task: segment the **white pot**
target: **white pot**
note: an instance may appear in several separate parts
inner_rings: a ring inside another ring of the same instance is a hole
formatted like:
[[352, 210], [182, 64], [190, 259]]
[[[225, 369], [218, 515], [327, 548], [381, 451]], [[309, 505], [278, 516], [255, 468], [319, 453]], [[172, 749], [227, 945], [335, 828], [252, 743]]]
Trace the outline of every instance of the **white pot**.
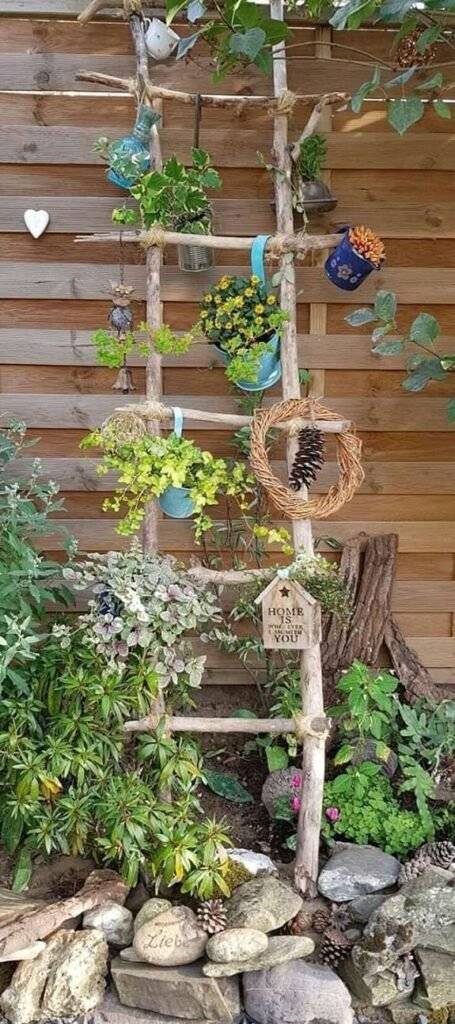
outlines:
[[179, 36], [163, 22], [156, 18], [151, 19], [146, 17], [144, 21], [146, 28], [145, 37], [145, 41], [148, 52], [155, 60], [165, 60], [171, 55], [180, 40]]

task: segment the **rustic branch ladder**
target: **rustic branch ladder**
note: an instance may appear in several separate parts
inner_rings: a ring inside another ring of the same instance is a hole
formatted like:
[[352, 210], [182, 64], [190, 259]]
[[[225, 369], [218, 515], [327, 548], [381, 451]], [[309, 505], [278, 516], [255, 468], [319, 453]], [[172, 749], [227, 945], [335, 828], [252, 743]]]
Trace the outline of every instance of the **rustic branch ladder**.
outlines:
[[[329, 724], [324, 714], [320, 644], [301, 652], [300, 673], [302, 712], [293, 719], [206, 718], [166, 716], [162, 694], [147, 719], [126, 723], [125, 732], [152, 730], [163, 720], [168, 730], [221, 733], [294, 733], [303, 745], [302, 795], [297, 831], [295, 883], [298, 890], [308, 898], [316, 894], [325, 761], [325, 743]], [[279, 101], [284, 97], [289, 98], [285, 44], [274, 46], [273, 77], [274, 97], [200, 95], [201, 104], [238, 108], [247, 104], [270, 107], [273, 112], [273, 151], [275, 168], [275, 195], [277, 234], [268, 241], [274, 257], [292, 254], [281, 281], [281, 306], [288, 314], [281, 343], [283, 399], [300, 399], [296, 325], [296, 289], [294, 255], [336, 246], [339, 235], [310, 236], [304, 233], [294, 234], [291, 180], [293, 147], [289, 145], [288, 120], [292, 104]], [[125, 15], [128, 20], [136, 52], [137, 73], [135, 82], [89, 72], [81, 72], [77, 78], [132, 92], [156, 108], [164, 98], [192, 104], [195, 98], [190, 94], [156, 87], [150, 82], [139, 0], [123, 0]], [[155, 232], [122, 232], [123, 241], [146, 241], [146, 290], [147, 322], [152, 329], [160, 326], [162, 309], [160, 291], [161, 249], [165, 244], [200, 243], [200, 237], [162, 231], [158, 226]], [[143, 416], [151, 433], [159, 431], [159, 422], [153, 419], [153, 407], [160, 409], [160, 419], [171, 418], [173, 411], [160, 405], [162, 392], [161, 359], [151, 353], [146, 366], [145, 404], [127, 407]], [[253, 580], [258, 571], [218, 571], [195, 566], [190, 573], [215, 585], [236, 584]], [[342, 92], [323, 95], [294, 97], [314, 105], [302, 138], [314, 131], [328, 104], [347, 98]], [[314, 553], [312, 528], [309, 520], [293, 520], [293, 547]], [[251, 423], [250, 417], [185, 410], [186, 417], [226, 423], [236, 427]], [[150, 551], [157, 550], [157, 509], [154, 503], [147, 511], [144, 529], [144, 548]], [[250, 248], [253, 239], [204, 235], [204, 245], [214, 248]], [[151, 137], [151, 157], [155, 167], [161, 167], [161, 150], [158, 130], [153, 126]], [[316, 425], [326, 432], [340, 432], [349, 428], [349, 422], [321, 422]], [[79, 18], [83, 24], [105, 5], [101, 0], [93, 0]], [[279, 21], [284, 19], [284, 0], [270, 0], [270, 15]], [[292, 466], [296, 450], [296, 438], [288, 436], [286, 461]], [[81, 237], [92, 242], [119, 239], [119, 232]]]

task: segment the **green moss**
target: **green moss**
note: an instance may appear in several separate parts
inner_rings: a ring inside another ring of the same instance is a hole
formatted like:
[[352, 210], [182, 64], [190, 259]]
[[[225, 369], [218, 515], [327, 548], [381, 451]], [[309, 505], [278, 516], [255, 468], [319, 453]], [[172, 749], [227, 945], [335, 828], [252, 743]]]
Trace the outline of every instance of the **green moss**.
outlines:
[[[227, 871], [224, 876], [224, 880], [228, 886], [231, 893], [239, 886], [253, 877], [246, 867], [242, 864], [229, 858]], [[215, 889], [213, 896], [220, 898], [225, 898], [225, 894]]]

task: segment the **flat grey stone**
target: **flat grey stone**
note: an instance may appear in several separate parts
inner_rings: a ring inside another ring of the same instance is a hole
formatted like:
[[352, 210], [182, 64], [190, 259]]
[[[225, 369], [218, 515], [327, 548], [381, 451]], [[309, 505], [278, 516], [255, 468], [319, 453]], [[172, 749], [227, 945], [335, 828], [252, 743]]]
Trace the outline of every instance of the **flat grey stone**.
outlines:
[[149, 964], [128, 963], [118, 958], [111, 965], [111, 971], [120, 1002], [126, 1005], [185, 1020], [230, 1021], [240, 1010], [240, 1000], [238, 980], [233, 978], [214, 979], [203, 976], [199, 963], [176, 967], [156, 967]]
[[427, 935], [434, 931], [444, 929], [455, 922], [455, 888], [451, 885], [452, 879], [451, 873], [438, 868], [431, 868], [417, 878], [403, 886], [397, 894], [391, 896], [372, 914], [366, 927], [361, 942], [352, 950], [352, 959], [362, 975], [380, 972], [391, 966], [401, 955], [423, 944]]
[[249, 880], [238, 887], [224, 905], [227, 915], [227, 924], [229, 928], [247, 927], [266, 932], [274, 931], [294, 918], [303, 905], [303, 900], [291, 887], [273, 875], [264, 875]]
[[445, 1007], [455, 1003], [455, 957], [452, 955], [418, 947], [416, 951], [416, 956], [425, 988], [425, 993], [432, 1008], [436, 1009]]
[[329, 859], [319, 875], [318, 884], [319, 891], [328, 899], [339, 902], [351, 900], [358, 896], [374, 893], [393, 886], [397, 881], [400, 869], [400, 862], [394, 857], [375, 847], [369, 846], [360, 846], [352, 844], [334, 853]]
[[[85, 1024], [176, 1024], [181, 1022], [181, 1018], [169, 1015], [131, 1007], [124, 1005], [120, 1002], [115, 990], [111, 990], [105, 994], [101, 1003], [86, 1019]], [[189, 1022], [189, 1024], [209, 1024], [203, 1018]], [[232, 1018], [228, 1017], [223, 1024], [232, 1024]]]
[[269, 940], [267, 950], [247, 960], [241, 960], [224, 963], [206, 962], [202, 968], [203, 974], [209, 977], [225, 977], [237, 974], [269, 969], [286, 962], [302, 958], [311, 954], [314, 949], [314, 943], [311, 938], [303, 936], [272, 936]]
[[206, 954], [213, 962], [224, 964], [233, 961], [249, 960], [253, 957], [264, 953], [267, 949], [268, 939], [266, 933], [250, 928], [229, 928], [210, 937], [206, 947]]
[[[290, 767], [271, 772], [265, 781], [262, 789], [261, 798], [271, 818], [275, 817], [275, 808], [276, 800], [284, 796], [289, 797], [290, 801], [294, 795], [299, 794], [301, 787], [302, 769]], [[294, 777], [300, 779], [300, 784], [297, 788], [291, 784]]]
[[402, 1001], [413, 993], [415, 977], [411, 976], [408, 984], [401, 986], [398, 978], [393, 970], [387, 970], [378, 974], [362, 976], [349, 957], [339, 965], [338, 972], [352, 993], [363, 1003], [377, 1007], [390, 1005], [398, 1001]]
[[246, 974], [243, 979], [245, 1009], [248, 1015], [258, 1024], [353, 1024], [353, 1013], [349, 991], [334, 971], [329, 967], [300, 960], [296, 960], [267, 970]]
[[254, 877], [260, 872], [273, 873], [277, 873], [277, 869], [270, 857], [264, 854], [247, 849], [230, 849], [226, 851], [229, 859], [240, 864]]
[[421, 945], [427, 949], [455, 955], [455, 924], [439, 929], [435, 929], [425, 934], [422, 940]]

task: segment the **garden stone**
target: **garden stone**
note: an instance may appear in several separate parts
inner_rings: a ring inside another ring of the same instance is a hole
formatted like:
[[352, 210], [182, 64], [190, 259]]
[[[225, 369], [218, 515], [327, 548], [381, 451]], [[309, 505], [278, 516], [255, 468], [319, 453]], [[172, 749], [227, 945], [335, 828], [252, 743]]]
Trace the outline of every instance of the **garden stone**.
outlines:
[[455, 924], [441, 929], [435, 929], [425, 934], [423, 939], [421, 945], [427, 949], [450, 954], [455, 955]]
[[380, 757], [377, 753], [378, 742], [372, 738], [357, 742], [352, 759], [353, 766], [359, 766], [362, 762], [367, 761], [380, 765], [383, 773], [390, 779], [394, 776], [398, 767], [398, 758], [396, 754], [393, 750], [389, 749], [386, 759]]
[[71, 941], [72, 933], [66, 930], [60, 930], [54, 934], [38, 957], [32, 961], [22, 961], [15, 970], [9, 986], [4, 990], [0, 997], [0, 1008], [9, 1021], [13, 1024], [27, 1024], [40, 1016], [41, 1001], [49, 971], [52, 964], [66, 945]]
[[124, 947], [131, 944], [133, 937], [133, 913], [125, 907], [117, 903], [110, 901], [83, 914], [82, 929], [93, 928], [100, 930], [109, 944], [119, 947]]
[[132, 962], [138, 962], [145, 963], [144, 959], [136, 953], [135, 949], [131, 946], [119, 950], [119, 956], [123, 959]]
[[261, 971], [272, 968], [278, 965], [310, 955], [314, 950], [314, 943], [311, 938], [303, 936], [273, 936], [268, 940], [268, 945], [264, 952], [254, 955], [247, 959], [238, 960], [222, 963], [208, 962], [203, 965], [202, 970], [204, 975], [210, 977], [225, 977], [237, 974]]
[[245, 849], [229, 849], [227, 853], [228, 858], [233, 861], [240, 864], [254, 877], [260, 872], [273, 873], [277, 873], [277, 869], [271, 858], [264, 854]]
[[385, 893], [373, 893], [358, 897], [351, 901], [347, 909], [352, 921], [357, 923], [366, 924], [374, 910], [381, 906], [388, 897]]
[[108, 969], [108, 945], [101, 931], [93, 929], [75, 932], [70, 941], [52, 964], [46, 984], [41, 1006], [41, 1014], [44, 1019], [82, 1015], [93, 1009], [101, 1001], [105, 988], [105, 981]]
[[322, 1024], [352, 1024], [353, 1016], [349, 991], [332, 969], [322, 965], [297, 960], [268, 970], [246, 974], [243, 979], [245, 1009], [248, 1015], [258, 1024]]
[[365, 929], [362, 941], [352, 950], [352, 959], [362, 974], [375, 974], [391, 966], [399, 956], [424, 943], [427, 934], [455, 923], [455, 889], [450, 883], [453, 879], [451, 873], [439, 868], [432, 867], [417, 878], [404, 885], [398, 893], [391, 896], [373, 913]]
[[153, 898], [146, 901], [138, 912], [134, 921], [134, 932], [136, 933], [143, 924], [157, 916], [166, 910], [170, 909], [173, 906], [169, 900], [158, 898]]
[[202, 929], [194, 912], [186, 906], [175, 906], [165, 910], [142, 925], [135, 934], [133, 944], [134, 950], [148, 963], [158, 966], [177, 966], [191, 963], [201, 957], [204, 952], [208, 939], [207, 933]]
[[111, 971], [120, 1000], [123, 1004], [186, 1020], [203, 1020], [229, 1022], [240, 1012], [240, 999], [238, 978], [213, 979], [202, 975], [200, 964], [196, 963], [172, 968], [155, 967], [148, 964], [134, 964], [115, 959], [111, 966]]
[[[176, 1024], [178, 1018], [161, 1013], [155, 1013], [151, 1011], [124, 1005], [120, 1002], [114, 989], [105, 994], [104, 998], [95, 1011], [86, 1018], [84, 1024]], [[191, 1024], [207, 1024], [203, 1019], [191, 1021]], [[223, 1024], [232, 1024], [232, 1017], [228, 1017]]]
[[249, 880], [238, 887], [233, 894], [224, 904], [227, 915], [227, 926], [231, 928], [247, 927], [266, 932], [274, 931], [294, 918], [303, 905], [303, 900], [291, 887], [273, 875], [263, 875]]
[[318, 883], [319, 891], [328, 899], [339, 902], [351, 900], [357, 896], [374, 893], [394, 885], [397, 881], [401, 863], [394, 857], [373, 846], [361, 846], [354, 844], [345, 844], [343, 848], [335, 851], [323, 868], [319, 876]]
[[207, 956], [213, 961], [220, 963], [249, 960], [253, 957], [262, 953], [267, 949], [268, 941], [266, 933], [250, 928], [229, 928], [210, 937], [207, 943], [206, 950]]
[[415, 970], [409, 977], [403, 985], [394, 970], [387, 970], [378, 974], [362, 976], [350, 958], [348, 958], [339, 966], [339, 972], [349, 989], [361, 1002], [374, 1006], [387, 1006], [397, 1001], [402, 1001], [411, 995], [414, 989], [415, 979]]
[[[294, 796], [299, 794], [301, 788], [302, 774], [302, 769], [290, 768], [280, 769], [271, 773], [266, 779], [261, 792], [261, 799], [267, 810], [271, 818], [275, 817], [275, 802], [279, 797], [287, 796], [291, 799]], [[292, 784], [293, 778], [299, 779], [299, 785], [295, 787]]]
[[455, 959], [453, 955], [439, 952], [425, 948], [417, 947], [416, 956], [425, 988], [425, 993], [432, 1008], [438, 1009], [455, 1003]]

